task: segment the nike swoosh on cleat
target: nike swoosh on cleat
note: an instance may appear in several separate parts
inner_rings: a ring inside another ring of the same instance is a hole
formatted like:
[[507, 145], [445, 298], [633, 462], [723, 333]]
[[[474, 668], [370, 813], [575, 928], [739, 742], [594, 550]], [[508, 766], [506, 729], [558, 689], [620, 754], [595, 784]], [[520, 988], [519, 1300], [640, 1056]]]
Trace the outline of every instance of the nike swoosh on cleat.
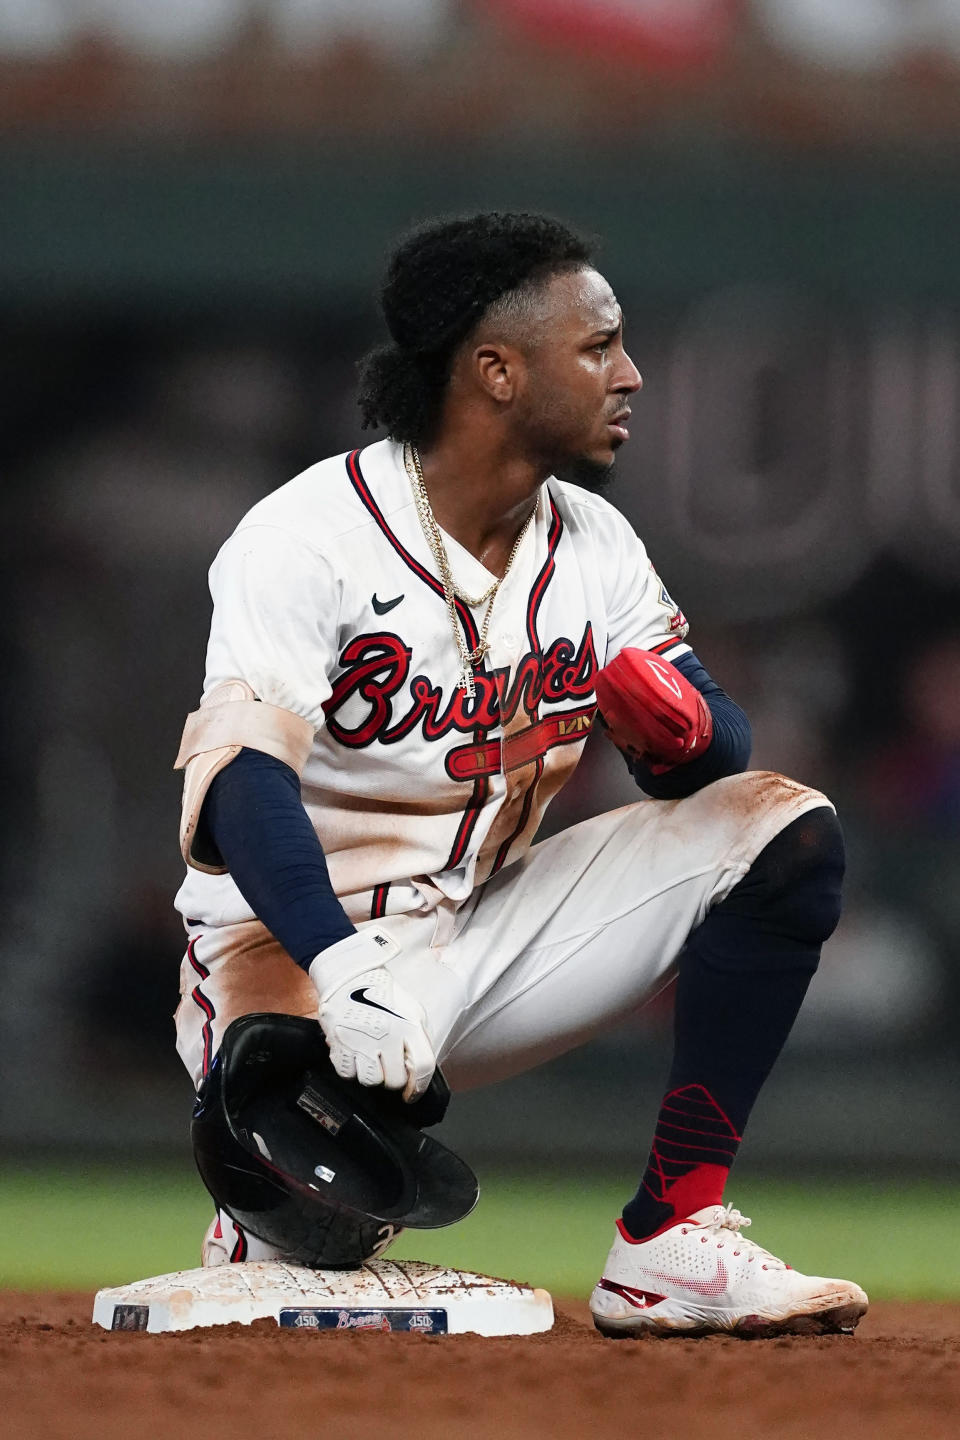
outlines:
[[372, 1008], [376, 1008], [397, 1018], [403, 1019], [404, 1017], [384, 1006], [368, 998], [367, 997], [365, 988], [361, 987], [351, 993], [349, 998], [352, 1001], [366, 1005]]
[[600, 1288], [619, 1295], [635, 1308], [640, 1309], [645, 1309], [660, 1303], [664, 1300], [666, 1296], [652, 1292], [642, 1290], [602, 1278], [599, 1283]]
[[708, 1281], [673, 1275], [643, 1267], [644, 1272], [663, 1284], [679, 1286], [694, 1293], [709, 1297], [717, 1297], [727, 1288], [728, 1273], [722, 1260], [718, 1260], [716, 1275]]
[[372, 604], [376, 613], [381, 616], [387, 613], [398, 605], [404, 598], [404, 594], [385, 602], [379, 600], [375, 593], [372, 598]]

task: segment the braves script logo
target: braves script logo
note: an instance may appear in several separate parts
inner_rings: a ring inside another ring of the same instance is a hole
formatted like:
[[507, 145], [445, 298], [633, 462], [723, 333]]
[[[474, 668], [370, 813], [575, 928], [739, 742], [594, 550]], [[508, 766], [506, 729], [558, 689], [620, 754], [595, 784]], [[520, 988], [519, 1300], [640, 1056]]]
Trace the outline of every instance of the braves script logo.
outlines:
[[[476, 672], [476, 695], [471, 699], [457, 686], [448, 697], [425, 673], [410, 677], [411, 651], [401, 638], [393, 633], [365, 634], [351, 640], [340, 655], [341, 673], [325, 706], [329, 731], [340, 744], [359, 749], [378, 741], [386, 745], [397, 743], [419, 728], [427, 741], [438, 741], [454, 732], [476, 736], [477, 732], [508, 724], [521, 708], [533, 718], [540, 704], [553, 705], [592, 699], [597, 664], [591, 625], [588, 621], [578, 645], [566, 637], [558, 637], [545, 651], [531, 650], [517, 663], [511, 683], [509, 668]], [[347, 725], [338, 716], [348, 702], [358, 697], [364, 703], [360, 720]]]
[[341, 1310], [338, 1315], [336, 1329], [370, 1329], [391, 1332], [392, 1328], [390, 1321], [382, 1311], [376, 1311], [356, 1313]]

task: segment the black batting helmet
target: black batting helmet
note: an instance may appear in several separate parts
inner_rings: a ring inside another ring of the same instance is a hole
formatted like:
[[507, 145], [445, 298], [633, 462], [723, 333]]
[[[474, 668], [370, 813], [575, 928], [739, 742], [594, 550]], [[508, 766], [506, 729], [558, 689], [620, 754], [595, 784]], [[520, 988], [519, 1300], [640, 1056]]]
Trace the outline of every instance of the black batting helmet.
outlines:
[[215, 1202], [247, 1231], [281, 1250], [290, 1261], [318, 1268], [355, 1268], [378, 1252], [399, 1228], [439, 1228], [463, 1218], [475, 1206], [479, 1191], [475, 1175], [460, 1158], [422, 1130], [444, 1117], [450, 1093], [438, 1068], [424, 1096], [408, 1105], [397, 1092], [342, 1079], [334, 1071], [324, 1036], [316, 1020], [257, 1012], [231, 1022], [197, 1097], [190, 1132], [199, 1173]]

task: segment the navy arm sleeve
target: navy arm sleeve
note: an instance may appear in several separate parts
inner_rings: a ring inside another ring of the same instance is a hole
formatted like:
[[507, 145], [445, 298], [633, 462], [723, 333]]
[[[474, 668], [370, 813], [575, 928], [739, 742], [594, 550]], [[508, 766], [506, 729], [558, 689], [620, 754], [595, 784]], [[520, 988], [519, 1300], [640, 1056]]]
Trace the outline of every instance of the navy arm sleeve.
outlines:
[[713, 738], [706, 752], [687, 764], [677, 766], [662, 774], [655, 774], [639, 759], [625, 755], [628, 767], [637, 783], [652, 798], [665, 800], [683, 798], [726, 776], [744, 772], [749, 762], [752, 741], [749, 720], [743, 711], [710, 676], [692, 651], [672, 663], [705, 698], [713, 719]]
[[332, 888], [323, 849], [302, 804], [299, 780], [294, 770], [279, 760], [255, 750], [246, 748], [211, 781], [200, 820], [245, 900], [264, 925], [302, 968], [307, 969], [311, 960], [323, 949], [355, 932]]

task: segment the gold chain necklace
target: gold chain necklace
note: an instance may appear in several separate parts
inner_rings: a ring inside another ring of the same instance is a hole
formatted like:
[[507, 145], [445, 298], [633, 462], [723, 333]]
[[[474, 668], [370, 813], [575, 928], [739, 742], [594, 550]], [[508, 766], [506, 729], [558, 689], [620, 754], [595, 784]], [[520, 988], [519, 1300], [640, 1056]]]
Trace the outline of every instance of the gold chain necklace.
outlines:
[[[480, 663], [489, 648], [488, 634], [496, 595], [508, 573], [534, 517], [536, 505], [526, 520], [509, 554], [503, 574], [479, 597], [472, 598], [456, 585], [442, 536], [429, 501], [417, 448], [411, 444], [404, 444], [404, 464], [410, 480], [419, 519], [439, 571], [452, 631], [460, 659], [459, 686], [469, 698], [475, 697], [474, 667]], [[456, 612], [456, 596], [472, 607], [487, 605], [480, 630], [478, 646], [472, 651], [468, 649]]]

